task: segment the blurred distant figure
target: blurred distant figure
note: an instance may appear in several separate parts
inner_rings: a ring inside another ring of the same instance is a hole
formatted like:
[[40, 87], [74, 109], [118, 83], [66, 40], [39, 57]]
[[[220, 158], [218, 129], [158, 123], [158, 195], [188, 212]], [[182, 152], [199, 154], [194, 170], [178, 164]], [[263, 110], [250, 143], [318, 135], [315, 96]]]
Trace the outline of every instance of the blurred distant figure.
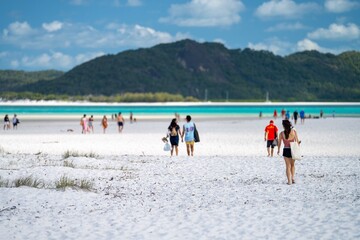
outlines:
[[277, 119], [278, 114], [276, 109], [275, 108], [273, 115], [274, 119]]
[[130, 123], [134, 122], [133, 121], [133, 114], [134, 113], [130, 112]]
[[321, 108], [320, 113], [320, 118], [323, 118], [323, 110]]
[[332, 112], [332, 117], [335, 118], [335, 111]]
[[88, 120], [88, 130], [90, 133], [90, 129], [93, 134], [94, 132], [94, 128], [93, 123], [94, 119], [92, 114], [91, 116]]
[[80, 121], [80, 125], [82, 126], [82, 134], [86, 134], [87, 130], [88, 132], [88, 128], [86, 114], [84, 114]]
[[285, 119], [288, 120], [290, 119], [290, 112], [291, 111], [287, 110], [285, 115]]
[[300, 113], [300, 118], [301, 124], [304, 124], [305, 122], [305, 114], [304, 110], [301, 110]]
[[106, 115], [104, 115], [102, 120], [101, 123], [101, 124], [103, 128], [103, 132], [105, 135], [106, 131], [107, 127], [108, 127], [108, 123]]
[[180, 113], [179, 115], [176, 111], [175, 113], [175, 117], [177, 121], [180, 121]]
[[260, 111], [259, 114], [259, 118], [262, 118], [262, 111]]
[[6, 114], [4, 118], [4, 124], [3, 129], [6, 130], [4, 129], [9, 130], [10, 128], [10, 120], [8, 116], [8, 114]]
[[119, 112], [117, 117], [118, 131], [120, 133], [122, 132], [124, 125], [125, 121], [123, 117], [121, 112]]
[[295, 126], [297, 123], [298, 115], [299, 115], [296, 109], [293, 113], [293, 115]]
[[282, 109], [281, 112], [282, 119], [285, 119], [285, 115], [286, 113], [285, 109]]
[[18, 119], [16, 114], [14, 114], [14, 116], [12, 120], [13, 126], [14, 131], [16, 128], [17, 130], [17, 126], [20, 122], [19, 119]]
[[305, 114], [304, 110], [301, 110], [300, 113], [301, 124], [304, 124], [305, 118]]

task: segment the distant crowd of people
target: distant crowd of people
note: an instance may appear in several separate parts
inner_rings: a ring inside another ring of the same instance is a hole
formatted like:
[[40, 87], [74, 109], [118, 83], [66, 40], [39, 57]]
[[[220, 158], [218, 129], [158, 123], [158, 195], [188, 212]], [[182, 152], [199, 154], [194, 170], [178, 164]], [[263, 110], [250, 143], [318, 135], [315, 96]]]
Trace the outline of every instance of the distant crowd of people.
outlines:
[[[290, 120], [290, 119], [294, 120], [294, 124], [296, 125], [299, 117], [301, 121], [301, 124], [304, 124], [306, 118], [322, 118], [324, 117], [324, 113], [323, 110], [320, 110], [319, 116], [314, 116], [310, 115], [306, 116], [304, 110], [302, 110], [299, 112], [296, 110], [291, 114], [289, 110], [282, 109], [281, 111], [281, 115], [282, 119]], [[273, 118], [276, 119], [277, 119], [278, 115], [278, 113], [276, 109], [275, 109], [273, 113]], [[260, 119], [263, 115], [262, 111], [260, 111], [259, 115]], [[333, 110], [332, 117], [335, 117], [335, 113]]]
[[[81, 119], [80, 118], [80, 123], [82, 131], [81, 130], [82, 134], [90, 133], [94, 133], [94, 118], [92, 114], [89, 119], [85, 113]], [[125, 123], [125, 119], [120, 111], [118, 114], [113, 114], [112, 116], [112, 120], [116, 119], [117, 123], [117, 129], [119, 133], [122, 133]], [[104, 135], [105, 134], [109, 124], [108, 125], [108, 120], [106, 115], [104, 115], [101, 120], [101, 126], [103, 130]], [[130, 113], [130, 123], [134, 122], [133, 114], [134, 113]]]

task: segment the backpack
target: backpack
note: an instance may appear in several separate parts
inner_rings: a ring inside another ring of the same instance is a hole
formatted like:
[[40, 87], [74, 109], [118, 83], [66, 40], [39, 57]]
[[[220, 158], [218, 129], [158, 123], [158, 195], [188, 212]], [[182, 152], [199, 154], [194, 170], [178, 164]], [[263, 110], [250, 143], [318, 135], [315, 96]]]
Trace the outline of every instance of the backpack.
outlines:
[[172, 136], [177, 136], [177, 132], [176, 127], [173, 127], [170, 134]]

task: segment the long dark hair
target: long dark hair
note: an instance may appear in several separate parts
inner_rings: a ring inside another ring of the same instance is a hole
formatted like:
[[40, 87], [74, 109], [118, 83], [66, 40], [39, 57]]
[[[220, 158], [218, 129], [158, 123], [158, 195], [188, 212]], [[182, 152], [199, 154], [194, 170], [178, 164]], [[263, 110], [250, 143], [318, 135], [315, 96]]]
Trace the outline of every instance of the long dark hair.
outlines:
[[291, 131], [292, 126], [290, 121], [288, 120], [283, 120], [282, 122], [283, 128], [284, 126], [285, 139], [288, 139], [289, 137], [289, 135]]
[[176, 118], [172, 119], [172, 120], [170, 124], [169, 129], [173, 129], [172, 128], [177, 126], [177, 122], [176, 124], [177, 119]]

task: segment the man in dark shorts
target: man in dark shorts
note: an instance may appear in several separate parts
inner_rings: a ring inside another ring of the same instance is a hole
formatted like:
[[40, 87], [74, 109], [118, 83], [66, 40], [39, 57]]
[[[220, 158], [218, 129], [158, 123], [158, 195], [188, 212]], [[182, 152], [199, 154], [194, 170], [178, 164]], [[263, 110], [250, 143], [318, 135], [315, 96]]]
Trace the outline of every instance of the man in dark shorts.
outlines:
[[117, 117], [118, 131], [120, 133], [122, 132], [124, 125], [125, 121], [123, 117], [121, 112], [119, 112]]
[[[274, 147], [277, 145], [275, 140], [277, 139], [278, 128], [274, 125], [274, 121], [272, 120], [271, 119], [269, 125], [267, 125], [265, 129], [265, 133], [264, 140], [267, 141], [267, 146], [268, 158], [269, 156], [273, 157]], [[271, 150], [270, 152], [270, 148], [271, 146]]]

